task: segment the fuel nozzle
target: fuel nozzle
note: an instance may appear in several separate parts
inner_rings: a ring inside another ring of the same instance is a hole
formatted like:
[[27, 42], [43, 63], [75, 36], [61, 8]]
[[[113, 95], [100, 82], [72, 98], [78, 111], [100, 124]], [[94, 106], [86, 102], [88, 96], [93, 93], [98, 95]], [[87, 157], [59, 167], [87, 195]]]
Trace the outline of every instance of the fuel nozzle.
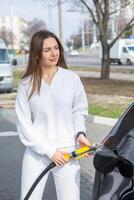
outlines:
[[87, 155], [94, 155], [96, 151], [100, 146], [99, 144], [94, 144], [91, 146], [87, 146], [81, 147], [70, 153], [66, 154], [65, 153], [65, 158], [69, 160], [75, 158], [73, 159], [79, 160], [77, 159], [83, 158]]

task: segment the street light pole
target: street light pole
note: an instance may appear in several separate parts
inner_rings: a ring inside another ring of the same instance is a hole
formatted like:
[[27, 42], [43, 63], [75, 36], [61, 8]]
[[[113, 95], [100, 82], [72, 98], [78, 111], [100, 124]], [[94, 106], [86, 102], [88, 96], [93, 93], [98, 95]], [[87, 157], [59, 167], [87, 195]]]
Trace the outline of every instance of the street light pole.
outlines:
[[63, 28], [62, 15], [62, 9], [61, 0], [58, 0], [58, 15], [59, 29], [59, 37], [62, 44], [63, 44]]
[[53, 31], [53, 20], [52, 9], [52, 5], [50, 4], [50, 0], [48, 0], [48, 15], [49, 29], [51, 31]]
[[14, 29], [13, 16], [13, 4], [12, 0], [10, 0], [10, 4], [9, 7], [10, 11], [10, 15], [11, 29], [13, 34], [12, 43], [12, 49], [14, 49]]
[[82, 44], [82, 50], [84, 53], [85, 49], [85, 28], [84, 15], [84, 10], [82, 5], [81, 14], [81, 24], [82, 30], [81, 34], [82, 38], [81, 36]]

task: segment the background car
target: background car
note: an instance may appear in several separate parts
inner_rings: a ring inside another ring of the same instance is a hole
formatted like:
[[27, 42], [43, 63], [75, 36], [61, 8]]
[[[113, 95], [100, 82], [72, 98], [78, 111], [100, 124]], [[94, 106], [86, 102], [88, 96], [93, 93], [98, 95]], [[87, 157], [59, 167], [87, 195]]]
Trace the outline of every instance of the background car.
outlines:
[[13, 73], [11, 63], [9, 58], [9, 54], [8, 49], [5, 43], [1, 38], [0, 41], [0, 92], [12, 92], [13, 88]]
[[78, 56], [79, 54], [80, 53], [76, 50], [73, 50], [69, 52], [68, 55], [71, 56]]

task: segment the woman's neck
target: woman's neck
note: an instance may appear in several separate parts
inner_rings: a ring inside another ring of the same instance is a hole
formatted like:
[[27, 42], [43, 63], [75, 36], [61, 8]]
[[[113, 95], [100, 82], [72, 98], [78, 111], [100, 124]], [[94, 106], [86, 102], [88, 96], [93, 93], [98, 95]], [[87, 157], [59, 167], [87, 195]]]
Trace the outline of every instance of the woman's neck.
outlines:
[[43, 70], [43, 75], [49, 74], [47, 75], [52, 75], [58, 71], [58, 66], [54, 66], [50, 67], [44, 67]]
[[50, 84], [53, 78], [57, 72], [58, 70], [58, 66], [56, 66], [52, 67], [51, 68], [49, 67], [44, 69], [42, 77], [48, 84]]

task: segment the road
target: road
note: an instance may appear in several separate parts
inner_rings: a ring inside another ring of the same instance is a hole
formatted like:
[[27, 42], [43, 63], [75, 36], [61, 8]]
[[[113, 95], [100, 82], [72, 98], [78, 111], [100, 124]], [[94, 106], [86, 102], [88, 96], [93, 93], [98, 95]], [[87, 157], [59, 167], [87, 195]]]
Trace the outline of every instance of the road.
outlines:
[[[68, 65], [72, 66], [87, 67], [96, 67], [100, 68], [101, 66], [101, 62], [97, 55], [94, 55], [90, 54], [92, 55], [88, 54], [90, 55], [86, 55], [72, 56], [67, 56], [66, 58]], [[127, 64], [122, 65], [114, 64], [115, 63], [111, 64], [111, 67], [121, 69], [134, 69], [134, 65], [125, 65]]]
[[[96, 67], [100, 68], [101, 64], [100, 59], [99, 59], [97, 54], [93, 52], [91, 53], [85, 54], [81, 54], [78, 56], [66, 56], [66, 60], [68, 65], [70, 66], [87, 67]], [[24, 56], [26, 55], [22, 55], [17, 57], [18, 65], [19, 66], [25, 67], [27, 64], [28, 59], [28, 55]], [[118, 68], [116, 67], [123, 69], [121, 68], [126, 69], [124, 68], [129, 69], [134, 69], [134, 65], [125, 65], [111, 64], [111, 68], [112, 67]]]
[[[0, 200], [17, 200], [19, 199], [20, 189], [20, 182], [21, 166], [21, 162], [24, 150], [24, 146], [20, 143], [18, 136], [6, 136], [1, 132], [6, 131], [14, 131], [16, 130], [15, 121], [15, 114], [13, 109], [9, 109], [5, 110], [4, 109], [0, 109], [0, 160], [1, 158], [0, 165]], [[89, 200], [91, 193], [93, 181], [94, 174], [94, 170], [92, 162], [93, 157], [88, 159], [81, 159], [80, 163], [82, 171], [81, 176], [81, 200]], [[87, 131], [88, 139], [89, 137], [92, 142], [100, 142], [104, 136], [108, 134], [108, 133], [112, 127], [110, 126], [106, 126], [102, 125], [94, 124], [88, 121], [87, 122]], [[43, 198], [43, 200], [56, 200], [55, 186], [54, 185], [52, 174], [50, 174], [45, 190]]]
[[78, 56], [66, 56], [66, 60], [68, 64], [68, 65], [72, 66], [87, 67], [100, 67], [101, 63], [97, 55], [87, 54], [86, 55], [82, 54], [81, 56], [81, 54]]

